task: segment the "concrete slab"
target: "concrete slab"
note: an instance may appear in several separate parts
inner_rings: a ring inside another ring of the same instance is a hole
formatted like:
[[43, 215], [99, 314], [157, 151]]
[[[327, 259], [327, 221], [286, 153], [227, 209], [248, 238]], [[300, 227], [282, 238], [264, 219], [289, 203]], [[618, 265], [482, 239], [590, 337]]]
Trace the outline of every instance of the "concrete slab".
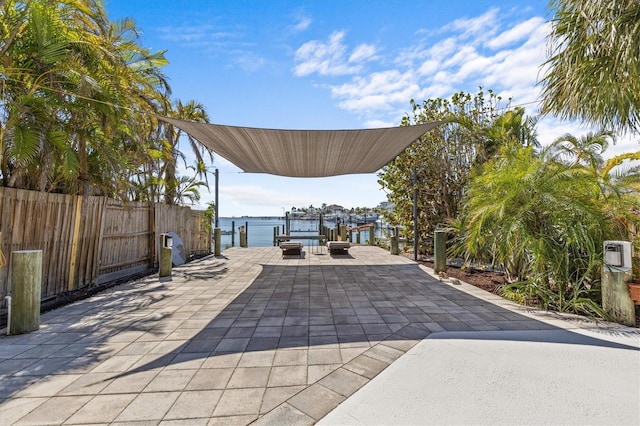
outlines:
[[630, 333], [624, 337], [617, 333], [610, 336], [585, 332], [576, 333], [564, 330], [532, 331], [445, 332], [430, 335], [319, 422], [323, 425], [366, 424], [485, 424], [640, 424], [640, 334]]

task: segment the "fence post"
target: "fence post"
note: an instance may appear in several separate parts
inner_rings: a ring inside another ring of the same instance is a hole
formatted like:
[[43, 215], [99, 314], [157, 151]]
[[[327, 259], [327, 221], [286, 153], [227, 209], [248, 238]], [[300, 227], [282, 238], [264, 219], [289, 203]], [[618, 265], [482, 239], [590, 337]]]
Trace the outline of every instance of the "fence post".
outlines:
[[11, 316], [9, 326], [10, 334], [20, 334], [38, 330], [40, 325], [40, 310], [42, 279], [42, 250], [27, 250], [25, 251], [13, 251], [11, 257], [11, 266], [10, 270], [11, 276]]
[[76, 205], [74, 221], [70, 259], [69, 271], [67, 289], [69, 291], [73, 290], [74, 286], [77, 254], [78, 246], [79, 233], [81, 221], [82, 196], [78, 195], [76, 201]]
[[435, 230], [434, 233], [434, 272], [438, 273], [441, 272], [446, 272], [446, 231], [442, 230]]

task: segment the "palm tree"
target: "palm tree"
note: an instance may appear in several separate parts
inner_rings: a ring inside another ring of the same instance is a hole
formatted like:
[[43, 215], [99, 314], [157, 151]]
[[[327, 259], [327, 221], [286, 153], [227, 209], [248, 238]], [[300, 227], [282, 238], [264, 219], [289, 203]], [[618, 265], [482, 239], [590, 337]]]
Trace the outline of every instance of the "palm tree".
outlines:
[[544, 65], [549, 68], [542, 80], [543, 94], [542, 112], [554, 113], [563, 118], [578, 119], [597, 124], [604, 128], [628, 131], [640, 131], [640, 32], [640, 2], [633, 0], [614, 0], [604, 1], [582, 0], [550, 0], [550, 8], [554, 14], [551, 20], [552, 29], [549, 38], [550, 57]]
[[507, 155], [501, 154], [487, 163], [482, 173], [472, 178], [464, 200], [460, 215], [453, 225], [458, 234], [453, 253], [471, 260], [489, 262], [504, 268], [511, 283], [504, 290], [504, 295], [520, 301], [531, 297], [546, 308], [602, 315], [602, 311], [592, 298], [599, 281], [599, 270], [602, 260], [602, 248], [604, 239], [628, 239], [631, 225], [638, 222], [637, 212], [640, 184], [638, 169], [614, 173], [613, 168], [626, 160], [640, 159], [640, 152], [626, 154], [602, 162], [601, 157], [608, 143], [610, 133], [590, 134], [580, 138], [566, 135], [539, 153], [530, 146], [515, 150], [510, 148]]
[[[166, 186], [165, 201], [168, 204], [172, 204], [176, 199], [177, 182], [176, 177], [177, 158], [185, 158], [179, 147], [180, 138], [183, 134], [182, 130], [173, 126], [166, 124], [167, 151], [165, 159], [164, 178]], [[173, 111], [172, 116], [179, 119], [208, 123], [209, 118], [204, 105], [194, 100], [190, 100], [184, 104], [181, 100], [178, 100]], [[207, 172], [204, 156], [208, 154], [210, 161], [213, 161], [213, 153], [203, 145], [198, 143], [192, 136], [187, 134], [187, 139], [191, 149], [196, 158], [196, 164], [197, 176], [204, 180], [205, 184], [208, 185]]]
[[0, 58], [2, 65], [3, 85], [0, 94], [0, 171], [4, 185], [33, 189], [127, 197], [131, 176], [136, 174], [138, 169], [157, 160], [157, 123], [140, 114], [157, 113], [167, 111], [169, 88], [159, 68], [168, 63], [161, 52], [153, 53], [137, 44], [137, 31], [132, 21], [109, 22], [100, 2], [93, 0], [68, 0], [61, 3], [42, 0], [33, 0], [26, 2], [4, 1], [0, 9]]
[[556, 161], [568, 161], [571, 166], [581, 165], [596, 170], [602, 166], [604, 162], [603, 154], [608, 148], [611, 141], [615, 141], [613, 132], [603, 130], [596, 133], [590, 132], [579, 138], [570, 134], [566, 134], [558, 138], [546, 149], [545, 154]]

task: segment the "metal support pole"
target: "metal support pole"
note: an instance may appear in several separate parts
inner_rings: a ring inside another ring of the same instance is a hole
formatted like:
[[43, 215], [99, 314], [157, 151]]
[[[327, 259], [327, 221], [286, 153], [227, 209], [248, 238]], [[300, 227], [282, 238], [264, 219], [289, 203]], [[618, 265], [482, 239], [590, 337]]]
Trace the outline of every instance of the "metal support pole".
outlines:
[[234, 247], [235, 247], [235, 221], [232, 221], [231, 224], [231, 246]]
[[245, 222], [245, 248], [248, 247], [248, 222]]
[[414, 188], [413, 201], [413, 212], [414, 224], [413, 228], [414, 238], [414, 260], [417, 261], [418, 259], [418, 198], [417, 175], [417, 169], [415, 166], [413, 169], [413, 184]]
[[219, 171], [216, 167], [215, 172], [215, 222], [214, 226], [215, 228], [219, 228], [219, 196], [218, 198], [219, 192]]

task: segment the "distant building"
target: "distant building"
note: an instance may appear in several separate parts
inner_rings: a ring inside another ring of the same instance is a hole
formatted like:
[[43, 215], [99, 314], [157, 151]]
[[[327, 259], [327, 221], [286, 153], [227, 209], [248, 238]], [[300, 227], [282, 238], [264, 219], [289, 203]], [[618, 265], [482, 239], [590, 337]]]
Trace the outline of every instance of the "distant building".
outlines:
[[385, 202], [381, 202], [378, 206], [378, 209], [384, 210], [389, 213], [390, 213], [394, 210], [395, 204], [396, 203], [386, 201]]
[[344, 207], [339, 205], [332, 204], [332, 205], [327, 206], [327, 210], [332, 214], [337, 215], [339, 215], [344, 212]]

